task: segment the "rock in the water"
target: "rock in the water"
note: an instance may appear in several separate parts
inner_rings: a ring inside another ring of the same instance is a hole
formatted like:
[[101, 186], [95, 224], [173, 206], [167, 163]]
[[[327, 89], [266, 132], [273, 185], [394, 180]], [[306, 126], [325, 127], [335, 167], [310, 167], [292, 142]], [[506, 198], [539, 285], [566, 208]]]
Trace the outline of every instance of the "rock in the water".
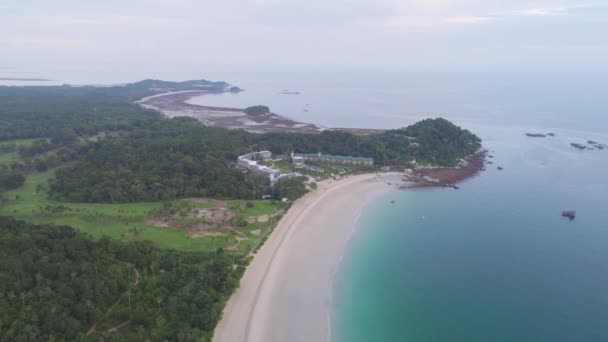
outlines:
[[572, 210], [567, 210], [562, 212], [562, 216], [565, 217], [570, 218], [568, 219], [573, 220], [576, 216], [576, 211]]

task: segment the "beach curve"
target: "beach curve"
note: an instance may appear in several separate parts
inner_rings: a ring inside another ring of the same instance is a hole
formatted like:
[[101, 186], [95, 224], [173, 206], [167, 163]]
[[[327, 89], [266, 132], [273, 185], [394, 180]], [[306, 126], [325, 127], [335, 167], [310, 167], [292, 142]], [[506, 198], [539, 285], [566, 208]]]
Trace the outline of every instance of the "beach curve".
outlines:
[[377, 196], [395, 187], [395, 183], [399, 182], [399, 173], [387, 174], [366, 174], [353, 176], [340, 180], [328, 180], [320, 182], [316, 190], [297, 200], [279, 223], [267, 241], [254, 258], [242, 278], [240, 287], [232, 296], [225, 307], [223, 315], [215, 330], [214, 342], [305, 341], [326, 341], [329, 336], [328, 322], [332, 283], [337, 265], [342, 256], [355, 221], [365, 204]]

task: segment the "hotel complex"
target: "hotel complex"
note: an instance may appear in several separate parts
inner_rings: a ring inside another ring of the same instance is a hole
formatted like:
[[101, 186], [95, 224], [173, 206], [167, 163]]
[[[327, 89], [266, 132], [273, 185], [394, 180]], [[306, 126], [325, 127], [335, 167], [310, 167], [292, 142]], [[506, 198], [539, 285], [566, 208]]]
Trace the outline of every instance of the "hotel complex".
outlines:
[[357, 165], [362, 165], [373, 166], [375, 161], [371, 158], [357, 157], [348, 156], [330, 155], [318, 153], [316, 154], [309, 154], [293, 153], [292, 158], [294, 165], [301, 164], [305, 161], [318, 162], [324, 162], [332, 164]]
[[301, 174], [296, 172], [294, 173], [283, 174], [278, 170], [269, 167], [258, 163], [258, 161], [267, 161], [272, 160], [272, 153], [269, 151], [261, 151], [259, 152], [253, 152], [248, 154], [242, 155], [237, 158], [237, 164], [242, 167], [252, 172], [266, 174], [269, 178], [271, 185], [275, 185], [278, 181], [294, 177], [302, 176]]
[[[293, 167], [297, 169], [305, 169], [317, 172], [325, 172], [322, 167], [307, 164], [304, 162], [312, 162], [345, 165], [356, 165], [373, 166], [375, 161], [371, 158], [331, 155], [318, 153], [316, 154], [309, 154], [291, 153], [291, 159]], [[269, 179], [272, 186], [281, 180], [294, 177], [302, 176], [299, 172], [287, 173], [282, 173], [278, 170], [259, 163], [273, 160], [273, 154], [269, 151], [258, 151], [239, 156], [237, 160], [238, 165], [252, 172], [268, 175]], [[276, 156], [280, 161], [288, 156]]]

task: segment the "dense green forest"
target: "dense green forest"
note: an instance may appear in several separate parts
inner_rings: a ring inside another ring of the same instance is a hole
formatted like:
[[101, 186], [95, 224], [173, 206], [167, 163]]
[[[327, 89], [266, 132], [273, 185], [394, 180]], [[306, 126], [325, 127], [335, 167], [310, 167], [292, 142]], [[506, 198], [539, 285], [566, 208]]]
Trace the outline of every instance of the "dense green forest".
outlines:
[[0, 140], [32, 138], [60, 138], [65, 134], [77, 136], [91, 135], [101, 131], [131, 130], [133, 122], [160, 117], [160, 113], [140, 107], [134, 102], [144, 97], [167, 91], [202, 89], [217, 91], [225, 89], [229, 84], [222, 82], [199, 81], [171, 82], [152, 80], [145, 80], [140, 82], [124, 85], [107, 87], [89, 86], [30, 86], [26, 87], [4, 86], [0, 87]]
[[455, 166], [462, 157], [476, 152], [481, 146], [481, 139], [469, 131], [459, 127], [447, 120], [442, 118], [435, 119], [426, 119], [418, 122], [401, 130], [395, 130], [385, 133], [394, 136], [398, 138], [404, 135], [415, 138], [417, 145], [412, 155], [423, 164], [428, 164], [444, 166]]
[[390, 130], [380, 134], [373, 134], [362, 136], [350, 134], [345, 132], [325, 131], [317, 135], [281, 133], [270, 133], [260, 137], [259, 144], [275, 152], [283, 153], [294, 151], [301, 153], [315, 153], [320, 152], [326, 154], [344, 155], [373, 158], [376, 165], [404, 165], [415, 159], [421, 164], [448, 166], [455, 166], [460, 159], [474, 152], [481, 147], [481, 140], [469, 131], [465, 130], [442, 118], [424, 120], [403, 129]]
[[176, 118], [150, 121], [128, 136], [91, 143], [78, 149], [82, 155], [76, 164], [58, 170], [55, 178], [50, 184], [50, 194], [52, 199], [80, 202], [124, 202], [170, 200], [177, 198], [200, 196], [252, 199], [253, 191], [260, 192], [269, 185], [267, 177], [243, 173], [242, 169], [236, 167], [234, 162], [239, 154], [244, 154], [255, 141], [255, 135], [241, 131], [230, 131], [225, 129], [204, 127], [195, 120], [188, 118]]
[[[389, 131], [383, 134], [358, 136], [347, 133], [328, 131], [318, 134], [275, 133], [259, 135], [238, 130], [205, 127], [195, 120], [188, 118], [149, 120], [138, 125], [136, 130], [127, 136], [90, 143], [77, 150], [81, 155], [77, 163], [59, 170], [50, 185], [51, 198], [64, 201], [117, 203], [124, 202], [163, 200], [197, 196], [249, 199], [268, 191], [268, 181], [264, 176], [250, 174], [235, 166], [236, 157], [253, 149], [268, 149], [277, 154], [287, 154], [292, 151], [313, 153], [318, 152], [367, 157], [373, 157], [377, 165], [404, 165], [415, 158], [419, 161], [442, 165], [452, 165], [459, 159], [475, 151], [479, 146], [479, 139], [472, 134], [442, 119], [427, 120], [405, 129]], [[414, 137], [419, 146], [412, 146], [411, 141]]]
[[[147, 340], [210, 341], [213, 330], [220, 317], [225, 302], [236, 287], [244, 269], [243, 261], [220, 250], [212, 253], [191, 253], [161, 250], [148, 243], [124, 243], [106, 238], [94, 241], [68, 227], [35, 225], [0, 216], [0, 341], [31, 341], [118, 340], [122, 341]], [[109, 332], [112, 328], [120, 325], [120, 334]], [[233, 264], [238, 266], [233, 272]]]

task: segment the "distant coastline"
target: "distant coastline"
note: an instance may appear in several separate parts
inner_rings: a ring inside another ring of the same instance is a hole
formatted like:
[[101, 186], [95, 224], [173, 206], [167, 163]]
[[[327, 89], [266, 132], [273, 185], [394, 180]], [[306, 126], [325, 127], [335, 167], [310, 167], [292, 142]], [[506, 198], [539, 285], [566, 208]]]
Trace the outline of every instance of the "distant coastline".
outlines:
[[250, 132], [257, 133], [285, 132], [302, 133], [319, 133], [325, 130], [340, 131], [360, 135], [364, 135], [384, 132], [386, 130], [376, 129], [352, 128], [326, 128], [315, 124], [300, 122], [282, 115], [271, 112], [265, 115], [249, 116], [240, 108], [207, 106], [194, 104], [188, 101], [193, 98], [206, 95], [222, 93], [234, 93], [230, 88], [222, 91], [195, 90], [164, 93], [144, 98], [136, 103], [146, 108], [157, 110], [169, 117], [182, 116], [190, 116], [204, 123], [205, 125], [230, 129], [243, 129]]
[[4, 77], [0, 77], [0, 81], [21, 81], [30, 82], [28, 81], [35, 82], [49, 82], [54, 80], [42, 78], [20, 78]]

